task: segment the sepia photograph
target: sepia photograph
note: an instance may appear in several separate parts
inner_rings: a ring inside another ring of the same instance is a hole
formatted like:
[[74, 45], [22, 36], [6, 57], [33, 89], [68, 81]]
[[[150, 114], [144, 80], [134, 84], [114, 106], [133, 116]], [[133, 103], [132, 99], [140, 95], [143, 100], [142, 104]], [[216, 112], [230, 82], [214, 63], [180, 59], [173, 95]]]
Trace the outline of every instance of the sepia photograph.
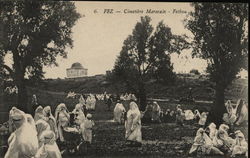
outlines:
[[200, 157], [209, 158], [248, 158], [248, 29], [249, 7], [248, 3], [182, 2], [142, 2], [102, 1], [0, 0], [0, 158], [98, 158], [196, 158]]

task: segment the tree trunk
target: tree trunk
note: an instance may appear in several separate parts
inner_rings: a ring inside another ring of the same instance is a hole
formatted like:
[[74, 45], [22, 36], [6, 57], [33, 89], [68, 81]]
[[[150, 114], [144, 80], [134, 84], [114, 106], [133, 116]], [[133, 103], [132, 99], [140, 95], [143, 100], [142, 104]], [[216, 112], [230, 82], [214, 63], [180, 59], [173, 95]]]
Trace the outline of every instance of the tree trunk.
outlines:
[[16, 85], [18, 89], [18, 93], [17, 104], [17, 108], [25, 112], [25, 113], [29, 113], [32, 111], [28, 109], [28, 104], [27, 92], [26, 88], [24, 74], [25, 76], [25, 71], [24, 67], [21, 62], [20, 59], [20, 57], [16, 54], [18, 53], [13, 53], [14, 65], [14, 80]]
[[141, 111], [145, 111], [147, 100], [145, 88], [144, 83], [140, 83], [138, 97], [139, 95], [139, 101], [140, 107], [139, 107]]
[[220, 83], [216, 83], [215, 101], [212, 107], [211, 111], [209, 115], [208, 122], [213, 122], [218, 125], [219, 125], [223, 122], [222, 117], [223, 119], [223, 115], [226, 111], [224, 100], [225, 99], [224, 92], [225, 88]]

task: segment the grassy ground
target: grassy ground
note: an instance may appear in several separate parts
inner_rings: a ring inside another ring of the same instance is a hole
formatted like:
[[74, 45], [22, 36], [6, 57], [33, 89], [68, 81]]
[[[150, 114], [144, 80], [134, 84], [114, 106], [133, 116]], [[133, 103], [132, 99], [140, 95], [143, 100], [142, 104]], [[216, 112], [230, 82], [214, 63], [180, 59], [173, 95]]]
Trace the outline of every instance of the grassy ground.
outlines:
[[[114, 158], [133, 157], [146, 158], [155, 157], [153, 158], [162, 157], [172, 157], [170, 158], [179, 157], [197, 157], [188, 155], [188, 151], [190, 150], [197, 128], [194, 124], [187, 124], [183, 126], [185, 127], [180, 127], [173, 123], [151, 124], [147, 125], [143, 124], [142, 129], [142, 136], [143, 142], [141, 147], [130, 147], [126, 146], [124, 137], [125, 133], [124, 125], [118, 125], [112, 121], [113, 117], [113, 111], [107, 111], [107, 108], [103, 101], [98, 101], [96, 106], [96, 110], [92, 112], [95, 123], [93, 130], [93, 141], [91, 147], [87, 149], [87, 154], [84, 155], [84, 157], [94, 158], [99, 157]], [[182, 107], [184, 109], [192, 109], [196, 108], [200, 110], [209, 110], [209, 104], [183, 104]], [[176, 107], [176, 103], [164, 102], [159, 102], [160, 105], [164, 110], [168, 108], [172, 109]], [[64, 155], [63, 158], [79, 158], [83, 156]], [[124, 102], [126, 108], [128, 108], [128, 102]], [[221, 158], [223, 157], [212, 156], [215, 158]], [[113, 109], [114, 105], [110, 108]]]
[[[114, 158], [133, 157], [146, 158], [155, 157], [153, 158], [162, 157], [167, 157], [171, 158], [178, 157], [189, 157], [189, 158], [197, 156], [193, 155], [187, 155], [190, 149], [197, 129], [199, 128], [192, 124], [187, 124], [182, 127], [178, 126], [174, 123], [150, 124], [143, 124], [142, 129], [142, 135], [143, 143], [141, 147], [127, 147], [125, 143], [125, 130], [124, 125], [119, 125], [111, 121], [113, 117], [113, 111], [107, 111], [104, 102], [97, 102], [96, 111], [92, 113], [96, 124], [93, 130], [93, 140], [91, 148], [89, 148], [85, 157], [105, 157]], [[197, 108], [202, 110], [207, 105], [192, 105], [182, 105], [183, 109], [192, 108]], [[163, 103], [159, 103], [163, 109], [172, 108], [176, 106], [176, 103]], [[207, 157], [219, 158], [223, 158], [216, 156], [209, 156]], [[70, 158], [73, 156], [64, 156], [64, 158]], [[126, 101], [125, 105], [129, 104]], [[78, 158], [76, 155], [74, 158]]]

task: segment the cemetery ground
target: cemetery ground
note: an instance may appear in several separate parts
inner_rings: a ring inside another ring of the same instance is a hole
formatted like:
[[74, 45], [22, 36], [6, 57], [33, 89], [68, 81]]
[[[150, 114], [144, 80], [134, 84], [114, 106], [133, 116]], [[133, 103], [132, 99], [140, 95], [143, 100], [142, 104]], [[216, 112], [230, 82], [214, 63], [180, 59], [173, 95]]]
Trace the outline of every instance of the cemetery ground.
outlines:
[[[128, 147], [125, 142], [125, 130], [124, 125], [119, 125], [112, 121], [113, 117], [113, 110], [109, 111], [108, 112], [106, 104], [102, 101], [97, 101], [96, 110], [92, 112], [93, 118], [95, 125], [93, 129], [93, 140], [92, 145], [88, 148], [84, 157], [108, 157], [114, 158], [137, 157], [141, 158], [160, 157], [172, 157], [170, 158], [179, 157], [198, 157], [195, 155], [187, 155], [192, 145], [196, 132], [198, 128], [194, 123], [186, 123], [183, 127], [179, 126], [174, 123], [148, 124], [142, 124], [142, 137], [143, 141], [141, 147]], [[207, 103], [195, 103], [193, 104], [181, 104], [183, 109], [198, 109], [202, 111], [209, 111], [211, 106]], [[178, 103], [176, 102], [158, 102], [164, 111], [168, 108], [174, 109]], [[67, 155], [63, 155], [64, 158], [78, 158], [83, 157], [78, 155]], [[210, 157], [217, 158], [230, 157], [229, 156], [207, 156]], [[128, 109], [128, 102], [124, 102], [125, 108]], [[115, 108], [113, 103], [113, 105], [111, 109]], [[70, 112], [72, 107], [69, 107]]]
[[[178, 126], [174, 123], [148, 124], [142, 124], [142, 136], [143, 142], [141, 147], [127, 147], [125, 141], [125, 130], [124, 125], [118, 125], [112, 121], [114, 104], [112, 106], [111, 111], [107, 111], [107, 107], [103, 101], [97, 101], [96, 110], [92, 112], [95, 123], [93, 130], [93, 141], [91, 146], [83, 157], [99, 157], [120, 158], [130, 157], [134, 158], [137, 157], [141, 158], [158, 157], [172, 157], [170, 158], [179, 157], [187, 158], [198, 157], [195, 155], [187, 155], [190, 149], [198, 127], [192, 123], [187, 123], [182, 127]], [[70, 98], [66, 99], [67, 93], [70, 90], [77, 92], [78, 89], [82, 89], [87, 91], [94, 90], [97, 91], [92, 93], [104, 92], [105, 87], [97, 84], [101, 81], [88, 81], [90, 80], [76, 82], [68, 81], [54, 81], [54, 80], [45, 87], [28, 87], [28, 95], [29, 103], [31, 102], [32, 94], [36, 94], [38, 99], [39, 104], [45, 106], [50, 105], [54, 114], [55, 107], [60, 103], [63, 102], [68, 106], [69, 112], [73, 110], [74, 106], [78, 103], [78, 99], [74, 99]], [[167, 87], [154, 84], [149, 84], [149, 91], [155, 95], [150, 97], [155, 99], [160, 98], [169, 98], [158, 102], [163, 110], [176, 108], [176, 105], [179, 104], [178, 98], [185, 96], [187, 87], [195, 87], [197, 90], [194, 95], [196, 96], [200, 95], [200, 98], [195, 98], [197, 102], [190, 104], [185, 103], [181, 104], [181, 108], [186, 109], [197, 109], [201, 111], [210, 111], [212, 103], [210, 98], [206, 89], [209, 87], [209, 82], [204, 83], [199, 80], [193, 80], [195, 79], [182, 83], [177, 83], [177, 86]], [[8, 112], [12, 106], [15, 106], [16, 102], [16, 94], [8, 95], [0, 94], [0, 124], [8, 120]], [[240, 81], [238, 81], [230, 87], [226, 93], [226, 99], [234, 98], [234, 102], [239, 98], [236, 94], [240, 93], [242, 88], [247, 83]], [[64, 155], [63, 158], [79, 158], [83, 156], [71, 155]], [[224, 156], [208, 156], [206, 157], [220, 158], [229, 157], [229, 155]], [[126, 109], [128, 109], [128, 102], [124, 102]], [[2, 136], [0, 144], [3, 144], [4, 139]], [[174, 94], [173, 95], [163, 96], [167, 94]], [[174, 93], [169, 93], [174, 90]], [[0, 157], [4, 157], [1, 154]]]

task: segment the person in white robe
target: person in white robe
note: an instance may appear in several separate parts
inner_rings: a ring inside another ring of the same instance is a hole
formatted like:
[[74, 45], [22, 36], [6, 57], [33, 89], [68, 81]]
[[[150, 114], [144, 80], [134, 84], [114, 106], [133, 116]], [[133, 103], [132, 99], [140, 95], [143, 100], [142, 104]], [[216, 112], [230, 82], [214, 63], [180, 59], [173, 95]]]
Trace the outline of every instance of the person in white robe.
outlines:
[[137, 101], [137, 99], [135, 95], [133, 94], [131, 94], [131, 100], [136, 101]]
[[91, 98], [89, 94], [86, 100], [86, 108], [89, 110], [91, 110], [91, 106], [92, 102], [91, 104]]
[[244, 135], [246, 140], [248, 140], [248, 109], [246, 103], [241, 99], [239, 99], [237, 103], [237, 109], [236, 114], [237, 118], [235, 122], [235, 130], [240, 130]]
[[189, 152], [189, 154], [191, 154], [198, 150], [202, 152], [201, 153], [205, 155], [213, 153], [214, 154], [224, 155], [225, 154], [218, 149], [219, 148], [214, 147], [212, 141], [209, 137], [205, 132], [203, 128], [199, 128], [197, 131], [194, 141], [194, 142]]
[[42, 106], [38, 106], [35, 111], [34, 120], [36, 122], [40, 119], [44, 119], [45, 115], [44, 117], [43, 108]]
[[213, 139], [213, 145], [218, 148], [220, 149], [228, 152], [233, 145], [235, 144], [235, 140], [233, 138], [229, 137], [227, 131], [221, 127], [221, 129], [220, 127], [216, 133], [215, 137]]
[[198, 110], [197, 108], [194, 112], [194, 118], [196, 122], [197, 120], [197, 124], [201, 116], [199, 111]]
[[136, 103], [132, 101], [130, 104], [130, 108], [127, 113], [127, 119], [125, 124], [126, 132], [125, 136], [126, 140], [134, 142], [139, 143], [141, 144], [142, 140], [141, 125], [141, 114], [138, 107]]
[[41, 136], [41, 140], [42, 144], [40, 148], [38, 150], [34, 158], [62, 158], [61, 153], [55, 141], [56, 140], [54, 132], [50, 130], [46, 130], [48, 131], [44, 131]]
[[49, 106], [45, 106], [47, 107], [44, 107], [43, 111], [45, 118], [44, 120], [49, 124], [50, 128], [55, 134], [55, 138], [57, 139], [59, 137], [58, 132], [57, 126], [56, 124], [56, 120], [52, 114], [51, 109], [51, 107]]
[[36, 131], [36, 127], [35, 122], [33, 118], [30, 114], [25, 114], [26, 118], [27, 118], [27, 122], [30, 123], [30, 124]]
[[39, 144], [39, 147], [42, 145], [41, 138], [42, 133], [45, 131], [50, 130], [50, 127], [48, 123], [44, 120], [41, 119], [37, 121], [36, 124], [37, 135]]
[[233, 125], [236, 120], [237, 116], [236, 118], [236, 113], [234, 112], [236, 112], [233, 107], [230, 100], [228, 100], [225, 104], [227, 111], [228, 112], [223, 115], [223, 119], [225, 122], [226, 123], [229, 125]]
[[185, 118], [185, 120], [193, 120], [194, 119], [194, 115], [192, 111], [190, 110], [184, 110]]
[[121, 100], [118, 100], [116, 106], [115, 104], [114, 113], [114, 121], [118, 123], [122, 123], [122, 119], [123, 113], [127, 112], [126, 111], [123, 105], [120, 101]]
[[176, 124], [179, 125], [183, 126], [184, 118], [185, 120], [185, 115], [182, 110], [182, 109], [177, 107], [176, 116]]
[[60, 141], [64, 142], [62, 141], [64, 141], [63, 132], [63, 128], [67, 127], [68, 126], [70, 117], [69, 112], [65, 104], [63, 103], [62, 103], [58, 105], [55, 112], [55, 118], [57, 122], [57, 127]]
[[89, 143], [90, 145], [92, 142], [92, 129], [94, 125], [95, 125], [93, 119], [92, 121], [92, 116], [91, 114], [87, 114], [86, 119], [84, 123], [80, 125], [80, 130], [82, 134], [82, 136], [85, 142]]
[[204, 127], [206, 122], [208, 113], [206, 112], [202, 112], [200, 116], [200, 118], [198, 124], [202, 127]]
[[91, 110], [95, 110], [96, 100], [95, 96], [92, 94], [90, 94], [91, 98], [91, 106], [90, 104]]
[[75, 122], [79, 127], [83, 122], [84, 124], [84, 122], [86, 118], [84, 114], [84, 112], [83, 105], [79, 103], [78, 105], [77, 103], [73, 111], [72, 112], [74, 115], [75, 113]]
[[152, 117], [152, 122], [156, 122], [160, 123], [161, 122], [160, 117], [160, 113], [161, 109], [159, 105], [156, 101], [154, 101], [152, 107], [152, 114], [151, 119]]
[[215, 136], [217, 131], [216, 126], [214, 123], [210, 123], [208, 127], [209, 131], [209, 136], [212, 141]]
[[83, 95], [80, 95], [79, 102], [80, 104], [85, 105], [86, 103], [85, 98], [84, 100]]
[[242, 132], [238, 132], [236, 135], [236, 141], [235, 145], [231, 148], [232, 152], [232, 155], [230, 156], [235, 157], [237, 155], [247, 154], [248, 150], [248, 145], [247, 141], [246, 141], [243, 133]]
[[14, 107], [10, 110], [9, 116], [10, 120], [15, 128], [15, 130], [10, 136], [8, 140], [9, 147], [4, 157], [5, 158], [29, 158], [35, 156], [36, 153], [38, 149], [38, 145], [37, 132], [34, 128], [32, 124], [28, 122], [27, 118], [24, 112]]

